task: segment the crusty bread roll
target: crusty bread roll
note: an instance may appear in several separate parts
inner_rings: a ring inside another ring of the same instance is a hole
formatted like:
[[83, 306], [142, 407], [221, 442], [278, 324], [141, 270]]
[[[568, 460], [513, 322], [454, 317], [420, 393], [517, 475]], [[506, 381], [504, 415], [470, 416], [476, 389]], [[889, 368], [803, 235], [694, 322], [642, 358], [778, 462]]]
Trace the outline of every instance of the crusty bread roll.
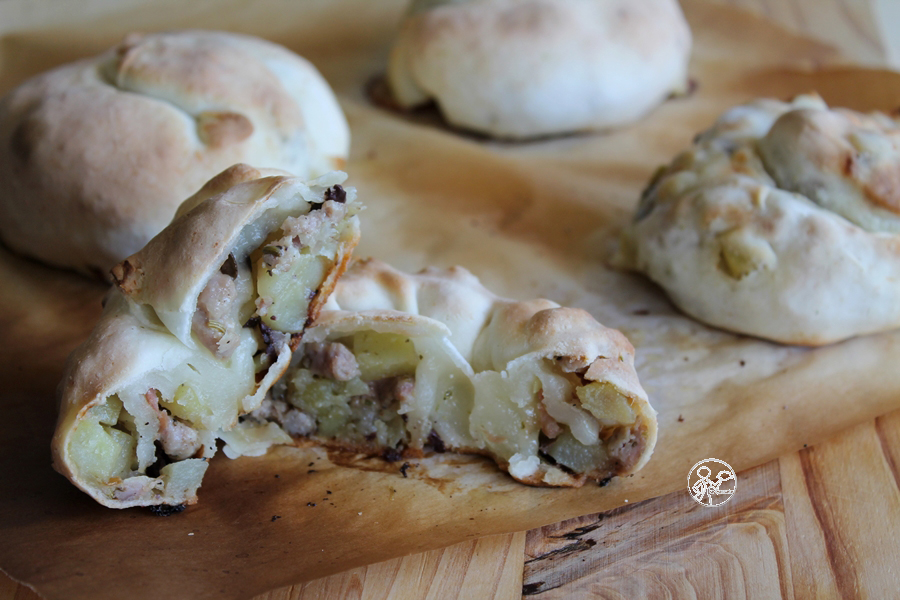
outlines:
[[104, 54], [56, 68], [26, 81], [0, 101], [0, 231], [0, 237], [11, 249], [50, 264], [103, 276], [116, 262], [137, 251], [172, 219], [179, 204], [215, 174], [238, 162], [284, 170], [307, 179], [342, 166], [348, 152], [349, 129], [331, 89], [311, 64], [283, 47], [250, 36], [206, 31], [181, 31], [146, 35], [133, 34]]
[[[60, 387], [60, 413], [52, 448], [55, 468], [100, 503], [112, 508], [193, 504], [209, 459], [216, 451], [216, 439], [227, 435], [243, 414], [258, 408], [270, 386], [283, 374], [304, 329], [314, 320], [345, 268], [360, 235], [355, 190], [340, 187], [346, 175], [333, 172], [308, 183], [283, 173], [237, 165], [224, 171], [185, 204], [185, 211], [140, 251], [112, 269], [117, 285], [110, 291], [100, 321], [86, 341], [70, 355]], [[256, 432], [253, 441], [243, 437], [243, 454], [261, 454], [273, 443], [291, 441], [276, 426]]]
[[450, 124], [501, 138], [525, 138], [612, 127], [636, 120], [672, 93], [685, 90], [692, 35], [676, 0], [414, 0], [390, 55], [387, 77], [394, 99], [402, 107], [411, 108], [434, 100]]
[[692, 147], [659, 172], [645, 191], [633, 223], [625, 231], [619, 259], [624, 266], [643, 272], [663, 287], [677, 306], [697, 319], [722, 328], [789, 344], [822, 345], [857, 335], [900, 328], [900, 124], [880, 112], [866, 115], [844, 109], [830, 109], [819, 96], [803, 95], [790, 102], [759, 100], [729, 110], [707, 131], [697, 137]]
[[[245, 419], [239, 429], [246, 435], [277, 422], [288, 433], [330, 446], [396, 459], [405, 456], [421, 456], [424, 450], [453, 450], [490, 456], [517, 481], [534, 485], [573, 486], [636, 472], [650, 459], [657, 437], [657, 419], [634, 370], [634, 348], [620, 332], [603, 326], [584, 310], [562, 307], [548, 300], [515, 301], [495, 296], [464, 268], [428, 269], [412, 276], [374, 259], [355, 263], [337, 285], [316, 322], [306, 332], [289, 369], [260, 408]], [[242, 453], [242, 438], [237, 438], [235, 453]]]

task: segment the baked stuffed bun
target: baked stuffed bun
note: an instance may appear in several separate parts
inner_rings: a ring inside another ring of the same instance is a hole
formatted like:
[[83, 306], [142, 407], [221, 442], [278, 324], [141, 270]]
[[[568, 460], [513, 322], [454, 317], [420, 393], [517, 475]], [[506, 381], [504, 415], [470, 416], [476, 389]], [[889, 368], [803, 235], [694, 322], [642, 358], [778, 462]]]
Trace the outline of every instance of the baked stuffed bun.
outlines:
[[818, 345], [900, 327], [900, 125], [886, 115], [828, 108], [820, 97], [806, 94], [791, 101], [759, 100], [729, 110], [685, 152], [658, 173], [643, 194], [634, 222], [625, 231], [620, 259], [623, 265], [643, 272], [662, 286], [681, 309], [699, 320], [730, 330], [789, 344]]
[[427, 450], [453, 450], [490, 456], [516, 480], [533, 485], [580, 486], [586, 481], [634, 473], [649, 459], [657, 437], [656, 417], [633, 369], [633, 348], [620, 332], [603, 327], [584, 310], [563, 308], [547, 300], [519, 302], [496, 297], [464, 268], [431, 269], [409, 276], [373, 259], [352, 265], [313, 326], [307, 330], [288, 371], [260, 408], [241, 423], [247, 432], [277, 423], [289, 434], [329, 446], [393, 458], [422, 455]]
[[525, 138], [612, 127], [636, 120], [673, 93], [686, 90], [691, 38], [689, 27], [676, 0], [413, 0], [390, 56], [386, 79], [394, 99], [401, 107], [410, 108], [434, 101], [451, 124], [500, 138]]
[[[345, 175], [333, 172], [307, 184], [298, 178], [238, 165], [220, 174], [184, 205], [184, 212], [140, 251], [113, 269], [117, 286], [110, 291], [101, 320], [87, 340], [69, 357], [61, 387], [60, 416], [53, 442], [54, 467], [99, 502], [110, 507], [192, 504], [217, 440], [236, 425], [239, 416], [259, 407], [268, 388], [282, 375], [304, 328], [314, 319], [346, 265], [359, 236], [355, 190], [340, 187]], [[290, 440], [275, 426], [243, 438], [242, 452], [259, 455], [271, 444]]]
[[27, 80], [0, 101], [0, 221], [0, 237], [14, 251], [53, 265], [104, 276], [113, 265], [138, 250], [171, 221], [179, 204], [220, 171], [238, 162], [284, 170], [307, 179], [342, 167], [349, 148], [348, 125], [330, 87], [310, 63], [281, 46], [250, 36], [212, 31], [178, 31], [143, 35], [133, 34], [104, 54], [59, 67]]

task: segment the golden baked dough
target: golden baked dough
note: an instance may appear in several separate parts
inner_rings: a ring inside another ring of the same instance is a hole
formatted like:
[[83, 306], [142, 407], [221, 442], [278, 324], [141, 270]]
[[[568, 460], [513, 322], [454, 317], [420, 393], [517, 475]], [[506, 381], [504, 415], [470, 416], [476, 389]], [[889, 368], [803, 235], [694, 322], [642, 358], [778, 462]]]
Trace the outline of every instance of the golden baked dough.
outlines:
[[900, 326], [900, 127], [897, 122], [881, 113], [866, 115], [843, 109], [830, 109], [818, 95], [803, 95], [790, 102], [759, 100], [729, 110], [707, 131], [698, 136], [691, 147], [658, 173], [645, 191], [633, 223], [625, 231], [619, 261], [625, 266], [645, 273], [664, 288], [677, 306], [699, 320], [726, 329], [789, 344], [822, 345], [857, 335], [889, 330]]
[[648, 461], [656, 441], [657, 419], [633, 368], [633, 347], [620, 332], [601, 326], [587, 311], [562, 307], [548, 300], [518, 302], [493, 295], [465, 268], [429, 269], [415, 275], [404, 274], [377, 260], [354, 263], [339, 283], [315, 324], [308, 329], [288, 371], [263, 404], [242, 423], [245, 432], [279, 423], [288, 433], [328, 445], [393, 458], [422, 455], [425, 450], [452, 450], [489, 455], [516, 480], [533, 485], [578, 486], [587, 481], [634, 473]]
[[637, 120], [672, 93], [685, 91], [692, 36], [676, 0], [415, 0], [412, 5], [390, 55], [387, 77], [395, 101], [406, 109], [435, 101], [449, 123], [500, 138], [525, 138], [612, 127]]
[[[298, 178], [238, 165], [220, 174], [185, 205], [186, 210], [139, 252], [113, 268], [117, 286], [110, 291], [101, 320], [87, 340], [69, 357], [61, 387], [60, 416], [53, 442], [54, 467], [99, 502], [110, 507], [192, 504], [216, 442], [237, 424], [239, 416], [259, 407], [267, 390], [284, 372], [302, 331], [313, 320], [345, 267], [359, 236], [355, 190], [341, 188], [345, 175], [333, 172], [307, 184]], [[244, 454], [261, 454], [272, 444], [291, 440], [274, 425], [244, 443]]]
[[284, 170], [307, 179], [343, 166], [349, 148], [349, 133], [345, 118], [329, 86], [310, 63], [279, 45], [245, 35], [205, 31], [181, 31], [127, 36], [122, 43], [99, 56], [64, 65], [29, 79], [0, 100], [0, 178], [4, 183], [0, 198], [0, 237], [13, 250], [46, 263], [105, 277], [109, 268], [137, 250], [171, 221], [179, 204], [215, 174], [238, 162]]

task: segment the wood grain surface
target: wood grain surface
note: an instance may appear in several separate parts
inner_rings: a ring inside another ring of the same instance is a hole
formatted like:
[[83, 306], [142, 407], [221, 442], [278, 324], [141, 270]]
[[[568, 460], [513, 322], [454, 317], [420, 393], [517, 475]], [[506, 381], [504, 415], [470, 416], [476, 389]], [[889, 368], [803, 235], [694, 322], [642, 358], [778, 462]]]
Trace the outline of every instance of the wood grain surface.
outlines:
[[[700, 507], [683, 492], [526, 532], [483, 538], [443, 549], [387, 561], [257, 596], [255, 600], [293, 600], [311, 598], [518, 598], [524, 595], [545, 599], [569, 597], [637, 598], [642, 597], [693, 598], [900, 598], [900, 418], [900, 410], [851, 429], [826, 442], [738, 474], [740, 491], [730, 503], [714, 508]], [[900, 3], [895, 0], [713, 0], [757, 11], [787, 28], [834, 44], [851, 63], [900, 68], [900, 25], [889, 17], [900, 15]], [[31, 14], [36, 23], [52, 18], [54, 0], [26, 3], [0, 0], [0, 13]], [[39, 596], [0, 573], [0, 600], [33, 600]]]

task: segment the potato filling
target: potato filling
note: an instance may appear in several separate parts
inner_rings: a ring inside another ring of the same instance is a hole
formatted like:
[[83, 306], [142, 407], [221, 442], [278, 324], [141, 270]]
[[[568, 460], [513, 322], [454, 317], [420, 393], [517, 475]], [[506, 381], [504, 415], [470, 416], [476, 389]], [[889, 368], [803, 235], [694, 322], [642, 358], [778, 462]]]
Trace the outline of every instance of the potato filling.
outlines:
[[[530, 481], [535, 474], [555, 471], [557, 480], [582, 480], [586, 475], [601, 480], [632, 468], [640, 458], [643, 444], [633, 399], [609, 381], [587, 382], [578, 374], [565, 372], [548, 359], [522, 361], [503, 372], [487, 371], [466, 375], [462, 372], [436, 374], [449, 368], [432, 354], [437, 349], [427, 341], [396, 334], [366, 330], [347, 335], [337, 335], [330, 341], [304, 344], [287, 378], [252, 416], [257, 423], [278, 422], [287, 433], [297, 437], [311, 437], [325, 444], [392, 459], [407, 455], [420, 455], [425, 449], [456, 449], [472, 452], [485, 452], [508, 464], [515, 478]], [[417, 435], [413, 423], [426, 428], [424, 435]]]
[[579, 404], [595, 418], [600, 426], [598, 444], [583, 444], [573, 435], [569, 426], [564, 426], [555, 437], [544, 434], [546, 438], [542, 445], [542, 451], [559, 464], [577, 473], [607, 471], [609, 477], [618, 471], [630, 469], [640, 457], [643, 436], [636, 430], [637, 416], [633, 407], [634, 400], [610, 382], [591, 382], [575, 387], [575, 395]]
[[259, 420], [276, 420], [292, 435], [312, 435], [363, 451], [377, 454], [407, 448], [410, 438], [402, 413], [404, 408], [414, 401], [415, 385], [414, 375], [419, 358], [411, 339], [399, 335], [366, 331], [331, 342], [306, 344], [298, 367], [290, 374], [279, 399], [270, 398], [266, 405], [253, 416]]
[[82, 465], [86, 476], [102, 482], [111, 482], [116, 478], [121, 479], [127, 476], [137, 464], [135, 452], [136, 440], [133, 434], [133, 422], [129, 424], [126, 419], [120, 420], [124, 413], [122, 403], [117, 396], [111, 396], [105, 403], [96, 405], [89, 409], [85, 417], [76, 428], [71, 445], [73, 457], [77, 464]]
[[334, 269], [334, 257], [341, 255], [340, 249], [349, 236], [348, 212], [343, 203], [346, 197], [340, 185], [327, 189], [322, 204], [311, 204], [309, 213], [298, 216], [289, 216], [272, 224], [272, 232], [262, 240], [250, 241], [258, 233], [257, 228], [251, 228], [222, 265], [218, 273], [212, 276], [199, 296], [192, 324], [192, 332], [199, 343], [221, 358], [227, 358], [233, 352], [236, 333], [253, 318], [257, 317], [271, 330], [291, 334], [302, 331], [315, 315], [314, 300]]
[[245, 327], [238, 331], [234, 349], [227, 359], [218, 358], [204, 351], [185, 351], [188, 358], [170, 368], [154, 371], [87, 410], [75, 429], [68, 445], [71, 457], [81, 476], [108, 488], [109, 497], [123, 501], [160, 493], [191, 496], [195, 491], [206, 468], [206, 459], [215, 454], [215, 438], [221, 431], [233, 427], [242, 411], [242, 400], [254, 390], [258, 361], [253, 359], [266, 353], [266, 345], [258, 322], [255, 327]]

